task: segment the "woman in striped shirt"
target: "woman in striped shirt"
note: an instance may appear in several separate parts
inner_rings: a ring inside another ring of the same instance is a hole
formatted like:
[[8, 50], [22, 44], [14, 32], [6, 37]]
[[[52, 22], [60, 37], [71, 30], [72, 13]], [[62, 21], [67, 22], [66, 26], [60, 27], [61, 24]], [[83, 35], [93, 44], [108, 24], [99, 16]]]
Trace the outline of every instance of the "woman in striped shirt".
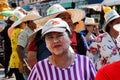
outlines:
[[70, 41], [71, 33], [71, 32], [67, 23], [59, 18], [49, 19], [48, 21], [44, 26], [42, 29], [42, 38], [45, 40], [47, 48], [48, 48], [52, 55], [48, 57], [48, 58], [38, 62], [33, 68], [28, 78], [28, 80], [94, 80], [95, 74], [96, 76], [96, 71], [91, 61], [88, 57], [79, 55], [80, 54], [74, 54], [74, 53], [70, 51], [69, 46], [70, 48], [71, 39]]

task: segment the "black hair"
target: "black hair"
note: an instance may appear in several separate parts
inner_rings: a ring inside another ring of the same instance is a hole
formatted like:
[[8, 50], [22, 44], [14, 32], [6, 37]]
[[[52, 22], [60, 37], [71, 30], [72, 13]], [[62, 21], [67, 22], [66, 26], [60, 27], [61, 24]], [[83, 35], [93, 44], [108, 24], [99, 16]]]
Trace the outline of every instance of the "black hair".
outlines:
[[11, 7], [13, 8], [16, 8], [17, 6], [17, 4], [15, 3], [11, 3]]
[[70, 33], [66, 28], [66, 32], [67, 32], [69, 37], [71, 38], [72, 37], [72, 33]]
[[6, 20], [4, 21], [6, 22], [8, 26], [10, 26], [15, 22], [11, 20], [10, 17]]
[[39, 30], [36, 34], [35, 39], [34, 37], [35, 43], [35, 45], [38, 49], [40, 43], [41, 45], [43, 43], [43, 39], [40, 37], [42, 36], [41, 31], [43, 30]]
[[115, 19], [111, 21], [106, 25], [105, 31], [109, 33], [110, 32], [110, 28], [109, 23], [112, 23], [116, 20]]

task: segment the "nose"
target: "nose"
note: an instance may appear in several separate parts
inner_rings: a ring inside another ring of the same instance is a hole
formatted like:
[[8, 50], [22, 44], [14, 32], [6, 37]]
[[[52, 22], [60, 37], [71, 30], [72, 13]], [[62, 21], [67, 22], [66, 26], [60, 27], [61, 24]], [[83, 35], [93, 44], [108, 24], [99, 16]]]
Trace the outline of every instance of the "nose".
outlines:
[[55, 43], [59, 42], [59, 39], [58, 38], [54, 38], [53, 41]]

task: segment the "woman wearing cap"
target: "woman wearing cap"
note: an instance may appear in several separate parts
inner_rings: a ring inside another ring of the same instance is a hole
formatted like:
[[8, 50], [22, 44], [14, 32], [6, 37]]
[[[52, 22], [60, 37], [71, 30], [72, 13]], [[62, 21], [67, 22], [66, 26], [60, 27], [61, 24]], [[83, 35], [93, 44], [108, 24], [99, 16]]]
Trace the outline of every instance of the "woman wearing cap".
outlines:
[[45, 40], [47, 48], [48, 48], [52, 55], [47, 58], [43, 60], [38, 62], [33, 68], [28, 78], [28, 80], [83, 80], [85, 79], [90, 80], [94, 80], [94, 79], [96, 72], [96, 71], [92, 63], [89, 59], [88, 57], [82, 56], [79, 55], [71, 52], [69, 48], [71, 42], [70, 40], [71, 32], [67, 23], [59, 18], [49, 19], [48, 21], [44, 26], [42, 29], [42, 38]]
[[118, 13], [114, 10], [111, 10], [107, 12], [104, 17], [105, 17], [106, 23], [104, 27], [103, 26], [103, 30], [106, 31], [102, 34], [101, 34], [96, 38], [95, 39], [89, 47], [89, 50], [87, 51], [87, 55], [92, 59], [95, 65], [97, 70], [106, 65], [107, 64], [109, 64], [117, 61], [120, 60], [120, 34], [119, 36], [120, 30], [116, 30], [119, 29], [116, 27], [119, 27], [114, 25], [119, 24], [120, 24], [120, 17]]
[[[86, 41], [84, 37], [84, 36], [79, 33], [77, 33], [74, 31], [75, 27], [74, 23], [78, 22], [79, 21], [84, 18], [85, 14], [85, 12], [84, 11], [79, 9], [80, 10], [76, 9], [67, 9], [67, 10], [59, 4], [55, 4], [53, 5], [47, 9], [47, 14], [50, 15], [43, 18], [34, 20], [36, 21], [34, 22], [39, 25], [44, 26], [42, 25], [50, 19], [55, 18], [60, 18], [67, 22], [70, 27], [72, 33], [71, 42], [71, 46], [74, 50], [75, 52], [82, 55], [86, 55], [86, 52], [88, 48]], [[77, 13], [79, 14], [76, 14]]]
[[95, 36], [99, 35], [99, 31], [97, 23], [95, 22], [94, 18], [92, 18], [86, 17], [85, 20], [85, 30], [79, 32], [85, 36], [88, 46], [90, 46], [90, 45], [94, 39], [95, 37]]

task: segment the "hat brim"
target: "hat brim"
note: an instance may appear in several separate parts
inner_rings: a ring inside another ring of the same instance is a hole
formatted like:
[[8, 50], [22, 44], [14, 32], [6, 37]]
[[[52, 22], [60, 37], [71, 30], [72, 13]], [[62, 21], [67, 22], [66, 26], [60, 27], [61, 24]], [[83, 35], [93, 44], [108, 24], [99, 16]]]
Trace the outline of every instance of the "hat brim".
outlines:
[[35, 18], [40, 18], [42, 16], [31, 14], [33, 15], [27, 15], [23, 18], [21, 20], [25, 22], [25, 21], [32, 20], [37, 19]]
[[86, 26], [89, 25], [97, 26], [98, 24], [99, 23], [95, 23], [93, 24], [85, 24]]
[[42, 30], [42, 27], [40, 27], [34, 31], [29, 37], [30, 42], [31, 41], [34, 40], [38, 31]]
[[13, 28], [21, 24], [23, 22], [20, 20], [16, 21], [11, 25], [11, 28]]
[[116, 19], [119, 18], [120, 18], [120, 16], [116, 16], [118, 17], [115, 17], [111, 20], [105, 23], [102, 29], [102, 30], [106, 32], [106, 28], [109, 22], [111, 22], [111, 21]]
[[47, 34], [51, 32], [60, 32], [61, 33], [66, 31], [66, 29], [64, 28], [52, 27], [52, 28], [42, 33], [42, 37], [43, 37]]
[[71, 18], [73, 22], [74, 23], [79, 21], [85, 17], [85, 12], [83, 10], [77, 9], [66, 9], [68, 10], [64, 11], [50, 15], [48, 15], [48, 16], [35, 19], [34, 21], [38, 26], [42, 26], [50, 19], [54, 18], [59, 14], [63, 12], [68, 12], [71, 16]]

